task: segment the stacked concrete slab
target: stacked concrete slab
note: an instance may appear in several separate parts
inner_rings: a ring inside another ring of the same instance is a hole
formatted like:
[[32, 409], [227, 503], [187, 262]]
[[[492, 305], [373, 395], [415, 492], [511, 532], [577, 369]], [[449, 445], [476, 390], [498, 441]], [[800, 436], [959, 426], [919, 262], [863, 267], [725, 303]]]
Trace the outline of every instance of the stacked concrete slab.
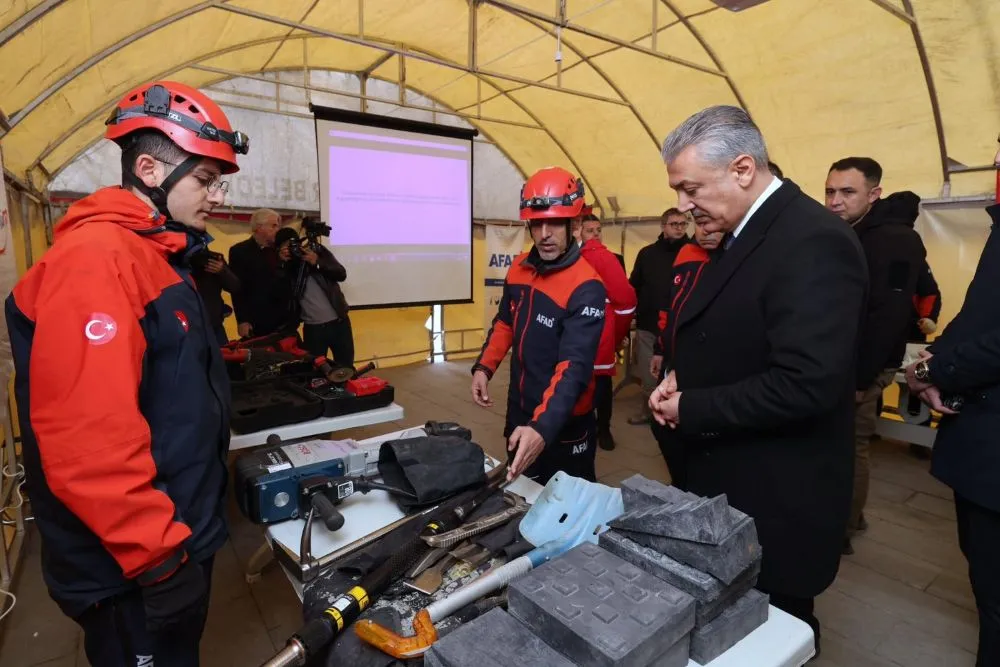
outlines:
[[664, 667], [685, 667], [690, 651], [690, 633], [695, 623], [695, 600], [687, 594], [596, 545], [584, 543], [558, 558], [544, 564], [512, 584], [508, 590], [508, 611], [549, 645], [578, 665], [606, 667], [645, 667], [653, 664]]
[[767, 620], [768, 597], [754, 589], [760, 569], [761, 550], [753, 521], [750, 517], [729, 506], [725, 495], [706, 499], [636, 475], [622, 482], [622, 493], [626, 512], [610, 524], [612, 529], [600, 535], [600, 545], [608, 551], [689, 595], [696, 601], [695, 624], [690, 639], [690, 658], [703, 665], [723, 653]]
[[424, 656], [427, 667], [488, 667], [495, 665], [614, 667], [685, 667], [690, 659], [703, 665], [714, 660], [767, 620], [768, 597], [753, 588], [760, 572], [761, 552], [753, 520], [729, 505], [724, 495], [706, 499], [636, 475], [621, 484], [625, 511], [599, 539], [599, 546], [586, 543], [535, 569], [508, 587], [508, 612], [496, 609], [445, 636]]

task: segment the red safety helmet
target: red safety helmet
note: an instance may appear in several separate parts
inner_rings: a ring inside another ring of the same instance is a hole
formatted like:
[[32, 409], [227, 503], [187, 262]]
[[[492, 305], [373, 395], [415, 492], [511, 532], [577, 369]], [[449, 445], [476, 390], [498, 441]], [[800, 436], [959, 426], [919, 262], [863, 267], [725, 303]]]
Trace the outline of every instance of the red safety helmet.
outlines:
[[520, 219], [526, 221], [541, 219], [562, 218], [572, 219], [578, 217], [583, 210], [585, 191], [583, 182], [567, 170], [557, 167], [548, 167], [540, 170], [531, 176], [522, 188], [520, 200]]
[[123, 146], [125, 137], [138, 130], [151, 129], [160, 131], [183, 150], [193, 155], [219, 160], [224, 174], [233, 173], [239, 170], [235, 154], [246, 154], [249, 149], [249, 138], [241, 132], [234, 132], [227, 117], [217, 104], [198, 90], [180, 83], [168, 81], [155, 81], [134, 88], [120, 100], [106, 121], [107, 128], [105, 136]]

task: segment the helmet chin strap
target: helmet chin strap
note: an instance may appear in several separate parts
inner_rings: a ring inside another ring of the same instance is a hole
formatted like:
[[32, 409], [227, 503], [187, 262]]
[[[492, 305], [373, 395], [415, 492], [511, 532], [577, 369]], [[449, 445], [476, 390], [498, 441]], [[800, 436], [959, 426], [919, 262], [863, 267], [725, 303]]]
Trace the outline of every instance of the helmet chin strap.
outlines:
[[201, 162], [202, 158], [195, 155], [191, 155], [176, 167], [162, 182], [159, 186], [149, 187], [131, 171], [123, 173], [123, 184], [136, 189], [150, 199], [159, 212], [169, 220], [173, 220], [167, 205], [168, 194], [173, 187], [185, 176], [189, 173]]

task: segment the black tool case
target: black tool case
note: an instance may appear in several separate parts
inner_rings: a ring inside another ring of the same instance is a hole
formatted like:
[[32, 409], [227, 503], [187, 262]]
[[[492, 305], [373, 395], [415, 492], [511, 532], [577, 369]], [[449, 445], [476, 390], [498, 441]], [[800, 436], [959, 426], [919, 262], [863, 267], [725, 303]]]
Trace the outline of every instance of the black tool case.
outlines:
[[391, 385], [387, 386], [378, 393], [366, 396], [356, 396], [344, 387], [326, 383], [318, 387], [313, 386], [313, 379], [305, 376], [299, 376], [285, 380], [322, 401], [324, 406], [322, 416], [327, 417], [334, 417], [381, 408], [390, 405], [394, 400], [394, 389]]
[[324, 416], [324, 400], [290, 379], [275, 378], [266, 380], [232, 383], [232, 406], [231, 429], [238, 433], [249, 433], [284, 425], [307, 421]]

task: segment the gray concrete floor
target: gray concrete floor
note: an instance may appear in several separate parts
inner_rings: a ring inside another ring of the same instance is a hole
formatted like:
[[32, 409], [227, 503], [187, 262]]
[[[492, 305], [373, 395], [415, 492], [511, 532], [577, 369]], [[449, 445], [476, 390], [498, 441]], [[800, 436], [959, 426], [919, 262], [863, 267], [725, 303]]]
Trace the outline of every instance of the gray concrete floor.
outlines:
[[[928, 475], [928, 464], [910, 456], [904, 444], [880, 441], [873, 446], [871, 494], [867, 511], [870, 529], [855, 541], [856, 555], [844, 557], [836, 583], [817, 600], [817, 613], [823, 625], [823, 655], [815, 667], [973, 667], [978, 625], [964, 560], [958, 547], [951, 491]], [[262, 529], [245, 520], [231, 503], [232, 537], [216, 558], [210, 616], [201, 648], [204, 666], [257, 666], [282, 647], [301, 622], [301, 607], [283, 574], [274, 566], [267, 569], [261, 581], [247, 585], [243, 572], [246, 562], [261, 543]], [[407, 417], [401, 422], [337, 433], [337, 437], [364, 438], [433, 420], [457, 421], [471, 428], [476, 439], [492, 456], [503, 457], [502, 425], [506, 383], [505, 369], [490, 386], [496, 407], [491, 411], [479, 409], [469, 399], [468, 361], [387, 369], [378, 373], [395, 384], [397, 401], [405, 407]], [[75, 623], [65, 618], [48, 596], [40, 574], [38, 535], [30, 532], [14, 587], [19, 603], [0, 625], [0, 665], [7, 667], [86, 667], [81, 634]], [[636, 472], [667, 482], [670, 476], [648, 428], [629, 426], [625, 420], [639, 408], [639, 388], [629, 386], [615, 399], [614, 433], [619, 446], [614, 452], [598, 452], [597, 471], [601, 482], [614, 485]]]

